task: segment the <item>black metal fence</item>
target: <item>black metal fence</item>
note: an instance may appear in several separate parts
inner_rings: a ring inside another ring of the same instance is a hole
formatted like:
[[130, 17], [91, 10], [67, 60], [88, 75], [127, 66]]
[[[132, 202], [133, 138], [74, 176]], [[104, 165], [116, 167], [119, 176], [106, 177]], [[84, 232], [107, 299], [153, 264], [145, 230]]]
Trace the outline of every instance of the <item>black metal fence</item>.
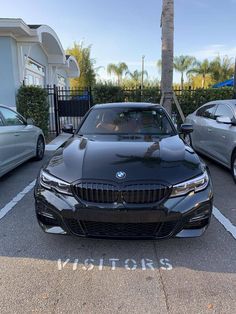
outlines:
[[[49, 118], [49, 132], [58, 135], [61, 131], [64, 124], [72, 124], [75, 129], [77, 128], [81, 120], [85, 114], [93, 104], [116, 102], [137, 102], [160, 103], [161, 97], [161, 90], [156, 87], [148, 87], [141, 90], [140, 88], [130, 89], [124, 89], [118, 86], [98, 85], [92, 89], [77, 89], [69, 88], [67, 89], [59, 88], [55, 86], [46, 88], [48, 95], [50, 117]], [[175, 89], [174, 91], [185, 115], [187, 115], [195, 110], [206, 102], [218, 99], [228, 99], [233, 97], [233, 88], [224, 88], [222, 89]], [[180, 119], [177, 108], [173, 102], [173, 113], [178, 121]]]
[[87, 89], [65, 89], [55, 86], [51, 87], [49, 85], [46, 89], [48, 93], [49, 111], [49, 133], [55, 133], [57, 136], [61, 131], [63, 125], [68, 124], [72, 124], [75, 130], [77, 128], [82, 118], [92, 105], [92, 101], [91, 90]]

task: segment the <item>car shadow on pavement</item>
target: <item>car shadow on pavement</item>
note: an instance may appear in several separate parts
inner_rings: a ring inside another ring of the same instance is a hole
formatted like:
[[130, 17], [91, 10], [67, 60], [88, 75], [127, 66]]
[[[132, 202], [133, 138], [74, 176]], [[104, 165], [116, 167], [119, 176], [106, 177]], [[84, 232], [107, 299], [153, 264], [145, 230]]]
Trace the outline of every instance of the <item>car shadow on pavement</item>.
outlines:
[[54, 262], [56, 268], [71, 268], [75, 267], [90, 270], [95, 269], [103, 266], [112, 269], [112, 268], [143, 269], [154, 269], [159, 268], [169, 270], [180, 268], [192, 269], [200, 271], [223, 273], [236, 273], [235, 245], [235, 241], [217, 221], [213, 218], [209, 228], [203, 236], [199, 238], [186, 239], [182, 238], [176, 238], [165, 240], [125, 240], [82, 238], [73, 236], [45, 234], [38, 225], [33, 213], [23, 213], [21, 222], [17, 213], [15, 210], [14, 214], [5, 218], [5, 224], [1, 220], [0, 239], [0, 257], [16, 258], [23, 261], [28, 259], [33, 268], [34, 261], [41, 260]]

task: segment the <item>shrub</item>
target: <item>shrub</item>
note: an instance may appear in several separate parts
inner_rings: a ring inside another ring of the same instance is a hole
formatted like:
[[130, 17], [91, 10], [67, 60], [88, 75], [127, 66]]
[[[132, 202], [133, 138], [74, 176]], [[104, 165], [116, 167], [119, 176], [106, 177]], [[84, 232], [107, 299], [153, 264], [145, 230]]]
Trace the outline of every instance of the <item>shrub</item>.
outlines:
[[231, 99], [232, 99], [233, 93], [233, 89], [231, 88], [223, 88], [219, 89], [205, 89], [187, 90], [183, 90], [180, 95], [177, 95], [178, 100], [185, 115], [187, 115], [193, 112], [202, 105], [210, 101], [216, 100]]
[[92, 93], [93, 99], [93, 103], [96, 104], [106, 103], [113, 102], [120, 102], [124, 101], [124, 92], [122, 88], [121, 87], [109, 84], [98, 84], [94, 86], [93, 91], [93, 95]]
[[[96, 84], [93, 89], [93, 102], [94, 104], [114, 102], [137, 102], [144, 101], [142, 102], [160, 103], [161, 96], [161, 92], [159, 88], [151, 86], [149, 87], [145, 87], [142, 94], [139, 88], [135, 89], [124, 89], [121, 87], [110, 84]], [[176, 89], [177, 98], [185, 115], [191, 113], [205, 103], [211, 101], [215, 100], [228, 99], [232, 99], [233, 93], [233, 89], [228, 87], [224, 88], [216, 89], [204, 89], [188, 90], [188, 89], [181, 91]], [[177, 110], [173, 102], [173, 112], [177, 113]]]
[[43, 88], [35, 86], [21, 86], [18, 91], [17, 96], [17, 109], [19, 113], [23, 115], [26, 119], [31, 117], [35, 122], [36, 126], [42, 129], [46, 137], [48, 135], [49, 113], [49, 105], [47, 99], [47, 92]]

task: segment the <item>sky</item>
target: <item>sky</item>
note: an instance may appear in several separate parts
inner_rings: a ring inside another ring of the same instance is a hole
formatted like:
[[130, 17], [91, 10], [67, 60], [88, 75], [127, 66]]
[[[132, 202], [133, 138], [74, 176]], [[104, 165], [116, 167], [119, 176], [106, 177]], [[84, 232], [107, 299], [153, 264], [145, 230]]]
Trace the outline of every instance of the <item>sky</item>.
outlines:
[[[99, 70], [100, 78], [109, 78], [106, 72], [107, 63], [125, 62], [131, 71], [141, 70], [141, 57], [145, 54], [145, 68], [151, 78], [160, 80], [160, 74], [156, 66], [156, 62], [161, 56], [161, 34], [160, 21], [162, 0], [77, 0], [63, 1], [55, 0], [19, 1], [15, 0], [7, 1], [0, 0], [0, 18], [21, 18], [28, 24], [46, 24], [53, 28], [59, 37], [64, 49], [71, 47], [75, 41], [79, 42], [83, 41], [85, 45], [92, 45], [92, 57], [96, 59], [96, 66], [105, 67]], [[192, 55], [201, 61], [205, 58], [212, 59], [215, 55], [236, 57], [236, 0], [175, 0], [175, 20], [174, 55]], [[174, 81], [179, 82], [180, 76], [175, 72]]]

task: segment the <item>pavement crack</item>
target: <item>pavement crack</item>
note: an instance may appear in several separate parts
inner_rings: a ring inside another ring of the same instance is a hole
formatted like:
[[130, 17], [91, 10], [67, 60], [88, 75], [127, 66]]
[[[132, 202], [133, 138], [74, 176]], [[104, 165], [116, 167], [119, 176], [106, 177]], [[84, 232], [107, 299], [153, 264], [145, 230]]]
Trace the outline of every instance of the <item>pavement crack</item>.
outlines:
[[[164, 282], [161, 271], [160, 267], [158, 267], [158, 269], [161, 285], [162, 289], [164, 294], [165, 302], [167, 313], [170, 313], [170, 309], [167, 293], [164, 283]], [[157, 259], [157, 263], [159, 260], [156, 248], [155, 242], [153, 241], [154, 250], [156, 259]]]

